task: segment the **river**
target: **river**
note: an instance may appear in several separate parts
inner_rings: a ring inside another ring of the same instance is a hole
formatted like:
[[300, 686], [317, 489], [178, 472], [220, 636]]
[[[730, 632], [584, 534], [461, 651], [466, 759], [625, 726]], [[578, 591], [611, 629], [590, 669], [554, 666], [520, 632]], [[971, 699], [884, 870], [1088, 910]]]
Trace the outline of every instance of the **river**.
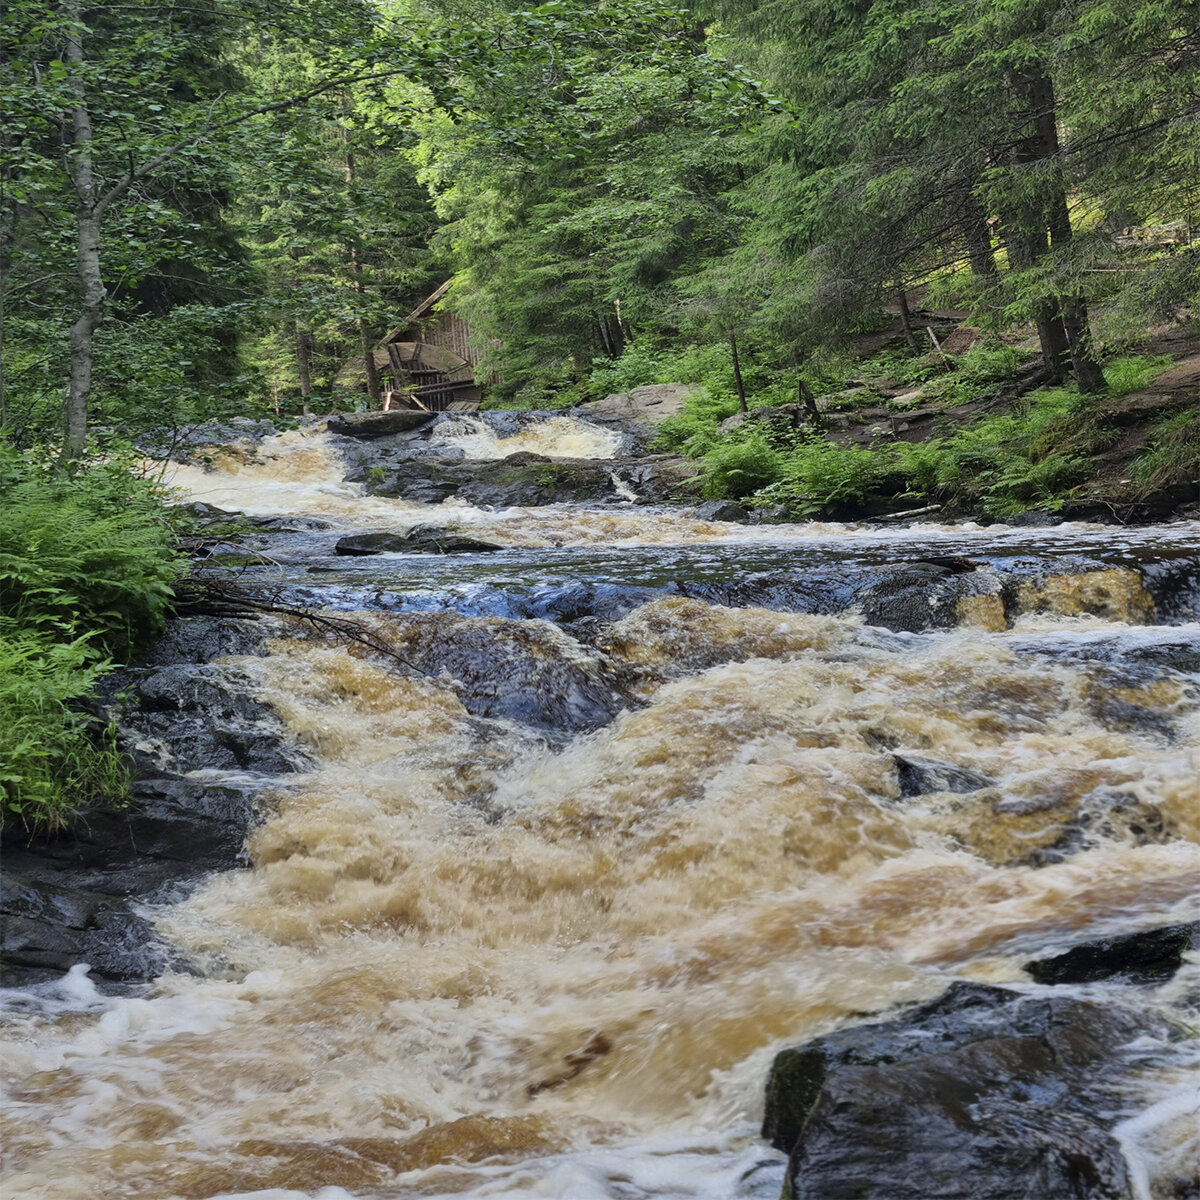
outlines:
[[[776, 1050], [888, 1006], [938, 995], [955, 978], [1031, 987], [1021, 962], [1087, 934], [1141, 929], [1200, 917], [1200, 522], [1157, 527], [731, 526], [631, 504], [486, 511], [448, 502], [435, 508], [363, 495], [328, 434], [303, 431], [172, 475], [189, 497], [252, 514], [317, 517], [312, 528], [261, 536], [261, 554], [240, 576], [293, 602], [340, 612], [415, 655], [446, 639], [490, 647], [494, 687], [467, 695], [453, 665], [422, 674], [280, 620], [267, 653], [241, 663], [314, 767], [264, 784], [265, 819], [251, 837], [252, 868], [221, 873], [152, 918], [193, 969], [168, 974], [138, 994], [102, 995], [80, 967], [57, 985], [9, 993], [4, 1043], [6, 1196], [68, 1200], [254, 1196], [271, 1200], [461, 1196], [623, 1200], [778, 1197], [785, 1160], [758, 1140], [764, 1079]], [[1164, 1200], [1200, 1157], [1200, 1058], [1190, 1042], [1132, 1082], [1122, 1138], [1143, 1200]], [[955, 593], [949, 615], [925, 629], [870, 624], [853, 590], [898, 560], [966, 560], [979, 585]], [[403, 530], [429, 522], [454, 525], [508, 547], [494, 555], [338, 557], [333, 544], [350, 530]], [[608, 455], [606, 434], [566, 421], [510, 447], [475, 427], [458, 437], [468, 456], [493, 457], [518, 449]], [[901, 795], [895, 760], [908, 756], [983, 776], [975, 790]], [[1109, 988], [1195, 1021], [1200, 965], [1191, 962], [1162, 989]], [[562, 694], [510, 697], [526, 677]]]

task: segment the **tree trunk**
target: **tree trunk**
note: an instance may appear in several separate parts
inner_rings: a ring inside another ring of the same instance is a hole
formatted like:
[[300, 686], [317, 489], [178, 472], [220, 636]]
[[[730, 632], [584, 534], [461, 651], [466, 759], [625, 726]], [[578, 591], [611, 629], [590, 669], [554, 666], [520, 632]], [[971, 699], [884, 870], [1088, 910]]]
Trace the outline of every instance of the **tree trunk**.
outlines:
[[992, 236], [987, 221], [987, 215], [982, 206], [975, 197], [971, 196], [967, 200], [964, 222], [971, 271], [978, 285], [983, 288], [993, 288], [1000, 280], [992, 245]]
[[746, 391], [741, 369], [739, 351], [736, 333], [732, 328], [729, 332], [729, 338], [736, 388], [739, 401], [740, 411], [744, 413], [748, 412]]
[[[76, 196], [76, 268], [80, 294], [80, 311], [70, 330], [70, 370], [66, 415], [66, 439], [63, 458], [74, 462], [85, 453], [93, 364], [93, 336], [104, 317], [107, 293], [102, 280], [100, 252], [101, 214], [98, 208], [92, 156], [92, 131], [83, 82], [77, 70], [70, 86], [75, 100], [70, 114], [71, 126], [70, 170]], [[65, 60], [77, 69], [85, 61], [78, 0], [72, 0], [63, 8], [70, 24], [66, 45]]]
[[[352, 288], [358, 298], [360, 314], [356, 320], [365, 369], [367, 392], [371, 401], [377, 403], [381, 401], [382, 393], [379, 374], [374, 359], [374, 342], [366, 318], [362, 314], [363, 298], [366, 294], [361, 245], [358, 235], [350, 237], [350, 252], [352, 279]], [[346, 177], [352, 205], [355, 198], [355, 156], [347, 146], [346, 155]], [[348, 141], [349, 131], [345, 135]]]
[[297, 363], [300, 391], [303, 401], [303, 415], [310, 415], [308, 400], [312, 393], [311, 366], [311, 349], [308, 331], [304, 329], [298, 319], [295, 324], [295, 339]]
[[905, 335], [915, 355], [922, 351], [922, 344], [912, 324], [911, 315], [905, 287], [897, 285], [896, 292], [900, 318]]
[[[1080, 392], [1088, 395], [1106, 391], [1107, 382], [1095, 352], [1086, 301], [1082, 294], [1076, 293], [1062, 297], [1061, 301], [1065, 330], [1070, 346], [1070, 353], [1076, 379]], [[1050, 225], [1052, 247], [1069, 245], [1074, 237], [1065, 192], [1060, 186], [1051, 200]]]
[[[1057, 298], [1054, 308], [1067, 346], [1059, 350], [1059, 359], [1065, 368], [1069, 356], [1080, 391], [1084, 393], [1103, 391], [1106, 387], [1103, 371], [1095, 355], [1086, 303], [1081, 294]], [[1034, 122], [1035, 134], [1028, 144], [1030, 157], [1042, 161], [1057, 159], [1060, 152], [1055, 91], [1052, 79], [1041, 68], [1033, 68], [1026, 76], [1026, 92]], [[1049, 230], [1048, 248], [1068, 246], [1073, 237], [1064, 181], [1057, 170], [1047, 175], [1045, 186], [1047, 190], [1043, 200], [1042, 225]]]

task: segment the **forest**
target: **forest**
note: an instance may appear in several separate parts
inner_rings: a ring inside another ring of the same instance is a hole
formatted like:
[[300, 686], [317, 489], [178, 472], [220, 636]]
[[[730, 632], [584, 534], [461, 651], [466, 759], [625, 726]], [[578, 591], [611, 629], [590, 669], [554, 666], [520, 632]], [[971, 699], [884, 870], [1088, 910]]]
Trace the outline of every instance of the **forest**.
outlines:
[[[794, 518], [849, 512], [883, 494], [960, 505], [989, 519], [1070, 505], [1128, 429], [1118, 398], [1145, 389], [1172, 364], [1162, 331], [1189, 331], [1200, 289], [1200, 248], [1193, 239], [1200, 146], [1200, 5], [1191, 0], [926, 0], [873, 3], [706, 0], [690, 10], [654, 0], [551, 0], [542, 6], [433, 0], [79, 4], [15, 0], [5, 7], [0, 66], [0, 535], [4, 711], [34, 724], [31, 746], [66, 759], [88, 718], [72, 709], [97, 668], [157, 627], [182, 564], [153, 479], [130, 473], [140, 437], [207, 421], [379, 407], [373, 349], [396, 319], [443, 282], [476, 341], [489, 407], [564, 408], [647, 383], [694, 384], [685, 412], [662, 426], [659, 448], [699, 459], [703, 495], [744, 501]], [[1196, 481], [1200, 418], [1195, 405], [1150, 410], [1117, 470], [1123, 502]], [[866, 404], [884, 405], [890, 422], [931, 403], [963, 415], [944, 436], [883, 444], [835, 435]], [[38, 706], [66, 721], [63, 747], [41, 744]], [[939, 337], [961, 324], [973, 331], [966, 353], [944, 353]]]

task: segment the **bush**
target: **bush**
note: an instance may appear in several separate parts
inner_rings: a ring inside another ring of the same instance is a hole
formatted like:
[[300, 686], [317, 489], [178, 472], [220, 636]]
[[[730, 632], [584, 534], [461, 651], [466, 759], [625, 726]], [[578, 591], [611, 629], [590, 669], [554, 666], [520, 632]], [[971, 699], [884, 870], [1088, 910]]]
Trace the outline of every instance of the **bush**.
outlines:
[[703, 494], [709, 499], [740, 499], [750, 496], [780, 478], [780, 457], [760, 435], [753, 435], [738, 441], [728, 441], [717, 444], [705, 455], [702, 463], [701, 480]]
[[97, 728], [98, 723], [79, 708], [109, 664], [97, 659], [87, 637], [56, 645], [7, 621], [8, 631], [0, 627], [0, 727], [5, 731], [0, 743], [0, 796], [3, 822], [18, 821], [29, 830], [60, 826], [71, 814], [93, 804], [120, 800], [127, 787], [126, 770], [111, 729]]
[[863, 503], [877, 496], [885, 479], [895, 471], [894, 459], [891, 453], [850, 447], [838, 447], [826, 441], [811, 441], [802, 445], [782, 462], [779, 481], [758, 492], [754, 499], [755, 506], [782, 505], [795, 515], [806, 516], [836, 506]]
[[4, 821], [18, 820], [28, 828], [59, 825], [69, 813], [90, 804], [120, 800], [127, 791], [126, 774], [110, 731], [102, 728], [80, 708], [115, 657], [125, 655], [163, 626], [181, 566], [158, 489], [115, 462], [60, 475], [49, 461], [21, 459], [11, 448], [0, 445], [0, 728], [0, 796]]
[[52, 635], [85, 633], [110, 652], [123, 653], [162, 628], [180, 565], [171, 548], [172, 534], [154, 486], [116, 465], [100, 466], [69, 477], [55, 477], [47, 467], [27, 467], [9, 452], [0, 457], [0, 612]]

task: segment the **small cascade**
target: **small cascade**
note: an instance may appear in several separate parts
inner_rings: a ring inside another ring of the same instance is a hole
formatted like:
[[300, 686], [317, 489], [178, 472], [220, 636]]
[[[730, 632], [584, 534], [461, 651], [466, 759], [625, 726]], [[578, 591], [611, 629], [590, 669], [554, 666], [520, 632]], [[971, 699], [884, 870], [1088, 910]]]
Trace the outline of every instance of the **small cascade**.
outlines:
[[530, 453], [552, 458], [589, 459], [611, 459], [618, 455], [628, 439], [622, 434], [577, 417], [527, 414], [528, 419], [518, 424], [513, 419], [516, 414], [506, 412], [497, 414], [450, 414], [440, 419], [434, 427], [431, 439], [432, 449], [459, 449], [468, 459], [496, 460], [520, 453]]

